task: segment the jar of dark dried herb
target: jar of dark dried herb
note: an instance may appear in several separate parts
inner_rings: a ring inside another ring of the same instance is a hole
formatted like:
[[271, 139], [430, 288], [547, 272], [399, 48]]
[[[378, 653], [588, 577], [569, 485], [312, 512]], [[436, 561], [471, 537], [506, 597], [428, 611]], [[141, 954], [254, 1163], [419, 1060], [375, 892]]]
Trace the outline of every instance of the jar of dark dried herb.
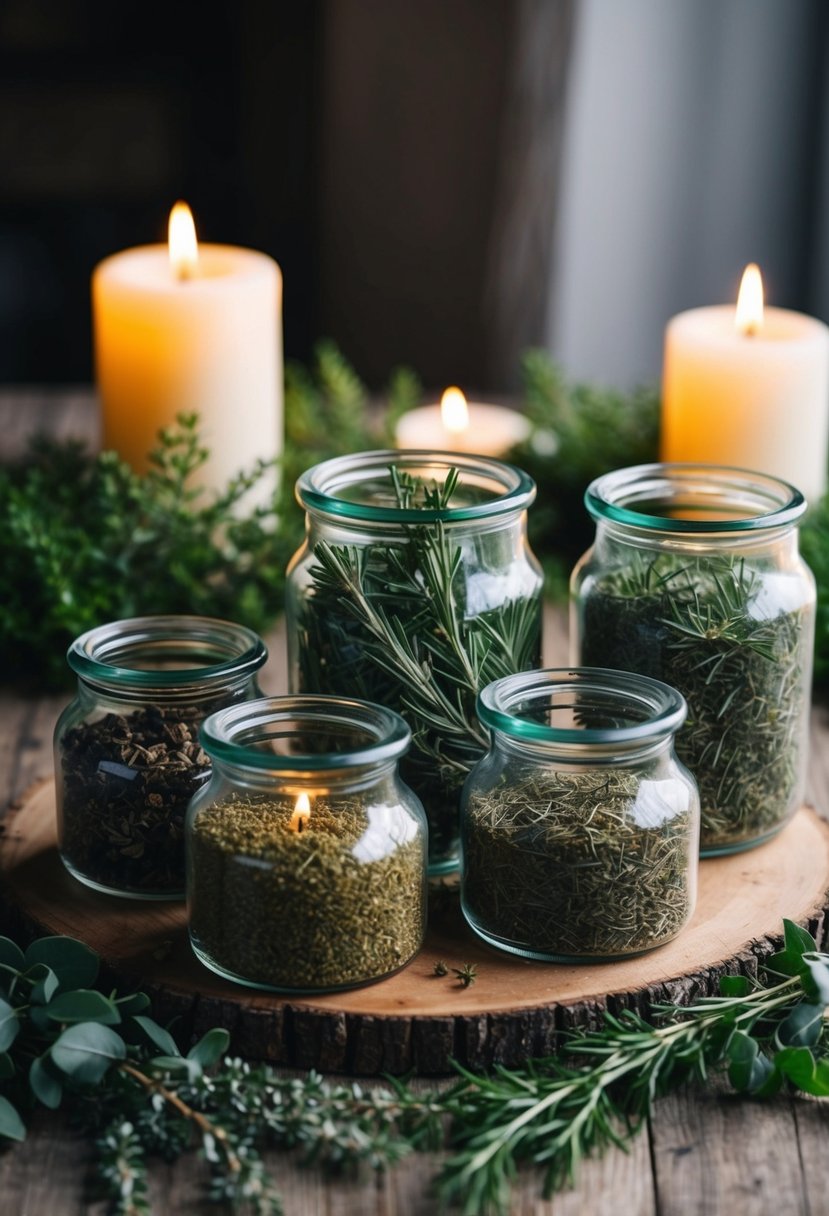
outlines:
[[695, 781], [674, 755], [673, 739], [687, 712], [682, 695], [662, 682], [618, 671], [585, 668], [541, 670], [499, 680], [484, 689], [478, 701], [480, 719], [491, 730], [491, 749], [468, 776], [463, 795], [461, 888], [463, 913], [474, 930], [489, 943], [523, 956], [548, 961], [590, 960], [609, 961], [647, 951], [672, 939], [690, 919], [695, 903], [698, 856], [699, 802]]
[[799, 555], [797, 523], [807, 507], [801, 494], [787, 483], [758, 473], [703, 464], [633, 466], [601, 477], [587, 489], [585, 504], [597, 523], [596, 543], [576, 567], [572, 580], [574, 661], [631, 670], [668, 681], [682, 692], [689, 705], [688, 721], [676, 740], [678, 755], [697, 777], [702, 798], [702, 855], [732, 853], [761, 843], [780, 829], [802, 801], [805, 780], [815, 609], [815, 582]]
[[194, 615], [140, 617], [107, 624], [81, 635], [70, 647], [66, 658], [78, 677], [78, 696], [62, 713], [55, 730], [55, 761], [59, 847], [65, 866], [76, 878], [99, 891], [142, 899], [183, 898], [185, 890], [184, 819], [190, 796], [209, 779], [210, 761], [198, 742], [198, 728], [204, 717], [218, 708], [260, 696], [256, 675], [268, 657], [265, 645], [253, 631], [229, 622]]
[[411, 733], [399, 714], [358, 700], [331, 697], [289, 696], [261, 700], [212, 714], [201, 727], [201, 742], [214, 763], [211, 781], [193, 800], [187, 822], [189, 923], [192, 946], [205, 965], [232, 981], [282, 992], [336, 991], [380, 980], [405, 966], [420, 949], [425, 931], [427, 830], [422, 804], [399, 777], [396, 766], [410, 744]]
[[334, 459], [312, 468], [297, 481], [297, 497], [307, 511], [307, 540], [290, 565], [286, 602], [291, 680], [293, 691], [362, 697], [395, 708], [411, 726], [414, 741], [400, 771], [425, 804], [430, 834], [430, 874], [445, 873], [457, 867], [459, 796], [467, 772], [487, 748], [487, 738], [475, 715], [475, 698], [482, 687], [499, 676], [538, 666], [540, 660], [542, 575], [526, 539], [526, 510], [535, 497], [535, 484], [524, 471], [492, 459], [450, 453], [377, 451]]

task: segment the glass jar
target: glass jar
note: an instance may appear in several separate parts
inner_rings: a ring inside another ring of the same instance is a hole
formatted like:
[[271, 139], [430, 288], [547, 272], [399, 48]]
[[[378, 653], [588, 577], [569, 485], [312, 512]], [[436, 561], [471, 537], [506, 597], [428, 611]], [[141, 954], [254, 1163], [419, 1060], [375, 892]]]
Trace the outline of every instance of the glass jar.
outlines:
[[815, 582], [799, 555], [797, 525], [806, 505], [801, 494], [785, 482], [751, 471], [693, 464], [655, 465], [628, 468], [601, 477], [588, 488], [585, 502], [596, 523], [596, 541], [573, 571], [571, 635], [574, 661], [623, 669], [666, 680], [679, 689], [689, 704], [688, 720], [677, 741], [678, 755], [696, 776], [702, 797], [702, 855], [732, 853], [763, 842], [783, 826], [801, 802], [805, 782], [815, 608]]
[[201, 742], [214, 764], [210, 784], [194, 797], [187, 819], [188, 899], [191, 942], [198, 957], [215, 972], [240, 984], [282, 992], [325, 992], [354, 987], [382, 979], [404, 967], [420, 949], [425, 931], [427, 830], [422, 804], [398, 776], [396, 765], [410, 744], [410, 729], [395, 712], [361, 701], [330, 697], [288, 696], [261, 700], [215, 713], [202, 725]]
[[462, 910], [471, 927], [488, 943], [526, 957], [549, 961], [608, 961], [648, 951], [672, 939], [690, 918], [695, 904], [698, 856], [699, 802], [695, 781], [674, 755], [674, 735], [685, 718], [686, 706], [679, 692], [660, 682], [618, 671], [584, 668], [538, 670], [494, 682], [479, 695], [479, 718], [491, 731], [491, 749], [468, 776], [463, 795], [461, 888]]
[[102, 625], [77, 638], [68, 649], [67, 661], [78, 677], [77, 696], [62, 713], [55, 729], [55, 758], [58, 840], [62, 861], [73, 876], [101, 892], [143, 899], [181, 899], [185, 892], [184, 819], [190, 797], [209, 777], [210, 761], [198, 743], [198, 728], [204, 717], [219, 707], [259, 696], [256, 674], [268, 658], [264, 643], [250, 630], [226, 621], [187, 615], [141, 617]]
[[309, 470], [297, 482], [297, 496], [307, 513], [307, 540], [289, 566], [286, 602], [291, 684], [293, 691], [362, 697], [392, 707], [406, 719], [413, 732], [412, 748], [400, 771], [425, 804], [430, 833], [430, 874], [445, 873], [457, 867], [459, 797], [467, 772], [487, 748], [487, 738], [475, 715], [475, 696], [490, 680], [540, 664], [542, 575], [526, 539], [526, 512], [535, 495], [535, 484], [523, 471], [492, 459], [451, 453], [379, 451], [332, 459]]

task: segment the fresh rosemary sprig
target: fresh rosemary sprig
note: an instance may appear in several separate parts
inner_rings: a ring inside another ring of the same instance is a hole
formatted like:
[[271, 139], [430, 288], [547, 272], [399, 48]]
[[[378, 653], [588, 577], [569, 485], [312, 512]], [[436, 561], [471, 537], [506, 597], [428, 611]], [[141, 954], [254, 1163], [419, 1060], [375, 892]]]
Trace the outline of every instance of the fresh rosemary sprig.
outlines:
[[300, 1079], [278, 1076], [271, 1068], [222, 1057], [229, 1039], [225, 1030], [211, 1030], [184, 1056], [170, 1033], [147, 1016], [148, 999], [140, 993], [103, 993], [94, 988], [99, 960], [85, 945], [67, 938], [39, 939], [23, 951], [9, 939], [0, 940], [0, 1137], [18, 1141], [26, 1135], [23, 1116], [39, 1104], [65, 1110], [96, 1145], [98, 1180], [112, 1211], [128, 1216], [147, 1214], [147, 1165], [154, 1156], [173, 1160], [197, 1146], [212, 1168], [211, 1198], [267, 1216], [281, 1212], [277, 1190], [261, 1155], [266, 1148], [296, 1150], [307, 1164], [334, 1170], [350, 1167], [390, 1168], [409, 1152], [449, 1147], [450, 1154], [437, 1181], [438, 1194], [470, 1216], [507, 1210], [511, 1184], [521, 1163], [542, 1168], [548, 1195], [571, 1180], [583, 1158], [613, 1144], [624, 1146], [652, 1114], [656, 1099], [690, 1078], [705, 1080], [709, 1069], [725, 1068], [736, 1090], [765, 1098], [784, 1086], [820, 1097], [829, 1096], [829, 1048], [825, 1027], [829, 990], [829, 960], [806, 931], [786, 920], [783, 950], [769, 960], [765, 984], [737, 975], [721, 980], [721, 994], [685, 1007], [658, 1007], [653, 1025], [632, 1012], [605, 1016], [601, 1029], [571, 1035], [559, 1056], [528, 1062], [524, 1068], [481, 1075], [459, 1068], [459, 1080], [449, 1088], [416, 1093], [406, 1082], [391, 1080], [383, 1087], [326, 1081], [313, 1071]]

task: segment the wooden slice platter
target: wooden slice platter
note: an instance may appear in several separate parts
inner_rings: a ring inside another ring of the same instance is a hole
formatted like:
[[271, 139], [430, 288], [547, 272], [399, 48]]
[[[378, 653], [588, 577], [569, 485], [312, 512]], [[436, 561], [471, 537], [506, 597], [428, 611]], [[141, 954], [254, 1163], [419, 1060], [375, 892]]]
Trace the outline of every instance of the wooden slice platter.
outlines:
[[[676, 940], [648, 955], [607, 965], [538, 964], [499, 952], [480, 942], [462, 920], [455, 895], [443, 889], [434, 901], [426, 947], [406, 969], [384, 982], [350, 992], [310, 997], [279, 997], [234, 986], [203, 967], [190, 952], [183, 905], [125, 900], [100, 895], [72, 879], [61, 864], [56, 847], [53, 783], [39, 784], [7, 818], [0, 844], [4, 931], [20, 934], [54, 933], [75, 936], [96, 949], [115, 978], [149, 992], [161, 1021], [176, 1017], [184, 1031], [196, 1036], [214, 1024], [231, 1031], [233, 1049], [242, 1055], [282, 1064], [358, 1074], [447, 1072], [452, 1058], [473, 1066], [514, 1065], [530, 1056], [551, 1053], [563, 1028], [594, 1023], [603, 1008], [647, 1010], [652, 1001], [682, 1001], [716, 991], [720, 975], [729, 970], [755, 974], [759, 961], [777, 947], [783, 916], [806, 925], [821, 941], [829, 881], [829, 826], [804, 807], [776, 839], [753, 851], [701, 863], [698, 905], [693, 920]], [[432, 973], [438, 958], [457, 968], [468, 962], [477, 966], [478, 979], [469, 989]]]

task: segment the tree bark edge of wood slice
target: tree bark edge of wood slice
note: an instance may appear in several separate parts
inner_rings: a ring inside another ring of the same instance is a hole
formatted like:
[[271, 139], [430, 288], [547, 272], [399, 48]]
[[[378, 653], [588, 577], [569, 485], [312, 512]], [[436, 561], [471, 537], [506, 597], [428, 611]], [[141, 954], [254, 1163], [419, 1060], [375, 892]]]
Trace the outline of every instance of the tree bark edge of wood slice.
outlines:
[[[698, 906], [691, 922], [673, 942], [648, 954], [610, 964], [542, 964], [494, 950], [478, 939], [463, 921], [455, 898], [440, 899], [423, 950], [405, 970], [378, 984], [348, 992], [317, 996], [280, 996], [235, 986], [202, 967], [189, 949], [184, 905], [118, 899], [101, 895], [70, 878], [57, 853], [53, 782], [39, 783], [6, 817], [0, 839], [3, 929], [23, 939], [48, 932], [78, 937], [97, 951], [111, 980], [146, 990], [161, 1021], [176, 1018], [179, 1032], [193, 1039], [215, 1024], [229, 1029], [233, 1053], [282, 1065], [359, 1075], [390, 1073], [446, 1074], [454, 1059], [473, 1068], [515, 1065], [554, 1052], [564, 1030], [597, 1025], [605, 1008], [616, 1014], [627, 1007], [647, 1015], [654, 1002], [686, 1002], [718, 991], [720, 977], [728, 972], [755, 976], [764, 959], [779, 947], [783, 916], [804, 924], [823, 946], [829, 877], [829, 827], [811, 809], [803, 808], [777, 837], [759, 848], [701, 863]], [[452, 976], [436, 977], [433, 966], [441, 958], [450, 968], [473, 962], [479, 978], [464, 990]]]

